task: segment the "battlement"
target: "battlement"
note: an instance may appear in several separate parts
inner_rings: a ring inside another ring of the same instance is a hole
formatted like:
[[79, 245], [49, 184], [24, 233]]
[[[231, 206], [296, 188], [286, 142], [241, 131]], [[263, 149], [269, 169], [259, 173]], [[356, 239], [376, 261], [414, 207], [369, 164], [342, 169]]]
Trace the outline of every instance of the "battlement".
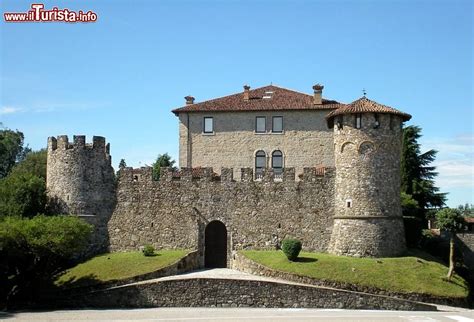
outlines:
[[73, 135], [73, 143], [69, 142], [69, 139], [67, 135], [61, 135], [56, 137], [48, 137], [48, 151], [65, 150], [69, 150], [73, 149], [77, 150], [82, 149], [86, 149], [99, 151], [103, 151], [108, 156], [110, 156], [110, 145], [108, 142], [106, 145], [106, 141], [105, 137], [97, 136], [93, 136], [92, 143], [86, 143], [86, 135]]
[[[164, 182], [172, 182], [176, 181], [185, 182], [197, 181], [214, 182], [237, 182], [233, 178], [233, 168], [221, 168], [221, 176], [214, 172], [212, 167], [200, 167], [196, 168], [183, 168], [174, 171], [172, 168], [161, 168], [160, 177], [159, 181]], [[258, 182], [267, 183], [290, 182], [295, 182], [295, 168], [285, 168], [280, 172], [276, 173], [273, 169], [267, 169], [255, 175], [253, 168], [241, 168], [241, 175], [240, 182]], [[153, 181], [153, 171], [152, 167], [147, 167], [135, 168], [127, 167], [119, 171], [119, 176], [121, 181], [130, 182], [149, 182]], [[309, 167], [304, 169], [303, 173], [298, 176], [302, 182], [316, 182], [320, 181], [326, 177], [332, 177], [335, 173], [335, 168], [329, 167]]]

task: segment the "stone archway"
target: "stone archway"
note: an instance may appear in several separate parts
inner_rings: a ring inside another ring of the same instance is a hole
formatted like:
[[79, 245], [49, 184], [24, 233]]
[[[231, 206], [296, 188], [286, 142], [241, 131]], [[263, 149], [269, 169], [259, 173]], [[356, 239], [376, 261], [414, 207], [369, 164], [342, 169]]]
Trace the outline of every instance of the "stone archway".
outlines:
[[223, 268], [227, 267], [227, 230], [225, 226], [221, 221], [216, 220], [210, 222], [205, 229], [205, 268]]

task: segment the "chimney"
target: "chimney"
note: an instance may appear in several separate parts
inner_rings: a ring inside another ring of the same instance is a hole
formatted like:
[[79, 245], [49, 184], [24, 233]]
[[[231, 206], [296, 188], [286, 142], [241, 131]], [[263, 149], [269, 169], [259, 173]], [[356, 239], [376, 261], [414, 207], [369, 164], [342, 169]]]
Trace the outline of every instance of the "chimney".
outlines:
[[321, 105], [322, 103], [322, 91], [324, 87], [325, 86], [319, 85], [321, 84], [317, 84], [313, 86], [314, 93], [313, 104], [316, 105]]
[[249, 94], [250, 86], [246, 85], [242, 86], [244, 87], [244, 91], [243, 96], [244, 100], [247, 101], [249, 100]]
[[185, 97], [186, 103], [186, 105], [190, 105], [194, 104], [194, 102], [195, 98], [191, 96], [187, 96]]

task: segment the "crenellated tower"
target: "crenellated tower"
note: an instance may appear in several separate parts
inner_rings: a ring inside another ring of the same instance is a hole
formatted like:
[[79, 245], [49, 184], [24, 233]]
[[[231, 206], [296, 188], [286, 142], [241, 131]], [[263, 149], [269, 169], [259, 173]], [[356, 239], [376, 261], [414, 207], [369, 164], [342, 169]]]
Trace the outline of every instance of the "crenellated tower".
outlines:
[[110, 146], [106, 142], [104, 137], [94, 136], [91, 144], [86, 142], [86, 136], [74, 136], [72, 144], [68, 141], [68, 136], [48, 137], [47, 169], [47, 190], [51, 206], [56, 213], [78, 215], [95, 226], [92, 243], [94, 251], [104, 249], [107, 245], [107, 223], [113, 211], [115, 204], [115, 178], [114, 171], [111, 165]]
[[335, 190], [335, 212], [333, 228], [328, 251], [333, 254], [355, 256], [372, 256], [376, 257], [395, 256], [403, 252], [405, 248], [405, 239], [400, 197], [400, 168], [402, 136], [402, 122], [409, 120], [411, 116], [390, 107], [382, 105], [368, 99], [365, 96], [349, 104], [332, 112], [327, 116], [328, 125], [334, 128], [335, 160], [336, 171]]

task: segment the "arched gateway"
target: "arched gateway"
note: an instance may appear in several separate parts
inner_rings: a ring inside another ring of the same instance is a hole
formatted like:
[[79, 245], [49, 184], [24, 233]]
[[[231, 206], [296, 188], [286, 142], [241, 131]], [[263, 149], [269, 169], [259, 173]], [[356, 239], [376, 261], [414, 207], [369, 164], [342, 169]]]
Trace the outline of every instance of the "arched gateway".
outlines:
[[225, 226], [222, 222], [216, 220], [211, 222], [206, 226], [205, 231], [205, 268], [223, 268], [227, 267], [227, 230]]

